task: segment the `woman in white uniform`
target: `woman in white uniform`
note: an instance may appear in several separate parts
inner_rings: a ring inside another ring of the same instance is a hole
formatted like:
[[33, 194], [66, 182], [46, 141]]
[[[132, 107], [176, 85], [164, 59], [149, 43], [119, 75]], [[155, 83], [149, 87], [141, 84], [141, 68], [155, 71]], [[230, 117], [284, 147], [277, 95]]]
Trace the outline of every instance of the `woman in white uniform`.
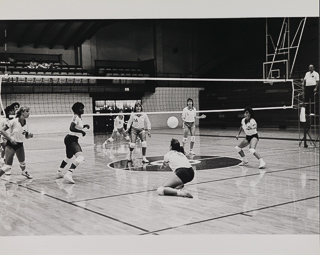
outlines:
[[184, 108], [182, 113], [183, 129], [183, 133], [182, 146], [184, 147], [188, 137], [189, 131], [190, 133], [191, 138], [190, 145], [190, 154], [194, 155], [193, 147], [195, 142], [195, 119], [198, 118], [206, 118], [206, 115], [202, 114], [201, 116], [197, 116], [196, 113], [196, 108], [192, 105], [194, 105], [192, 98], [188, 98], [187, 101], [187, 107]]
[[27, 177], [29, 179], [33, 178], [26, 169], [25, 152], [23, 143], [25, 139], [33, 138], [33, 134], [29, 132], [28, 124], [26, 119], [29, 117], [30, 113], [29, 110], [31, 109], [28, 107], [21, 107], [16, 113], [16, 118], [8, 121], [5, 126], [1, 129], [1, 133], [7, 141], [5, 149], [5, 164], [1, 167], [0, 172], [0, 177], [6, 172], [10, 172], [13, 162], [14, 155], [16, 155], [18, 159], [23, 176]]
[[241, 122], [241, 124], [238, 135], [236, 137], [237, 141], [243, 129], [244, 133], [245, 131], [246, 136], [243, 141], [241, 141], [239, 145], [235, 147], [235, 148], [240, 155], [242, 159], [242, 162], [238, 165], [242, 166], [246, 165], [249, 163], [242, 149], [249, 145], [249, 152], [251, 152], [260, 162], [259, 169], [265, 168], [266, 164], [260, 155], [260, 154], [257, 153], [256, 148], [257, 144], [259, 140], [257, 129], [257, 124], [255, 120], [254, 119], [254, 113], [252, 108], [247, 106], [244, 110], [244, 117]]
[[173, 171], [174, 175], [167, 181], [161, 186], [157, 189], [158, 195], [165, 195], [178, 196], [192, 198], [194, 197], [186, 190], [181, 190], [184, 186], [184, 184], [192, 181], [195, 174], [193, 169], [187, 157], [185, 156], [183, 147], [181, 147], [179, 141], [173, 138], [170, 143], [170, 151], [164, 155], [164, 159], [163, 166], [162, 164], [161, 169], [168, 167]]
[[[126, 132], [129, 133], [129, 129], [131, 129], [131, 139], [130, 144], [129, 161], [132, 161], [132, 153], [135, 147], [137, 137], [139, 137], [141, 141], [143, 159], [142, 160], [143, 163], [148, 163], [149, 161], [146, 157], [147, 142], [146, 141], [146, 130], [149, 137], [151, 137], [151, 124], [149, 119], [146, 113], [143, 112], [142, 104], [140, 103], [136, 103], [134, 107], [134, 112], [131, 114], [127, 124], [127, 128]], [[146, 128], [147, 130], [144, 129]]]
[[106, 140], [103, 144], [104, 147], [107, 143], [108, 142], [113, 142], [114, 140], [114, 139], [118, 133], [123, 136], [126, 140], [126, 141], [130, 141], [129, 135], [128, 135], [124, 129], [124, 119], [123, 110], [121, 110], [120, 109], [119, 114], [114, 120], [114, 128], [111, 137]]

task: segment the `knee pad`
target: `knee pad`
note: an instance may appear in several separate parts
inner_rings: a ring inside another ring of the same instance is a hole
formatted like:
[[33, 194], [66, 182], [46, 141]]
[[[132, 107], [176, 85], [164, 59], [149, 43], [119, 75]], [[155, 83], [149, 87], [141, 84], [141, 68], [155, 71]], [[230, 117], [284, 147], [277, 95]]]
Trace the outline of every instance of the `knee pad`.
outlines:
[[146, 148], [147, 146], [147, 142], [145, 141], [144, 140], [141, 144], [142, 148]]
[[235, 148], [237, 152], [241, 152], [242, 150], [239, 146], [235, 146]]
[[253, 154], [257, 151], [253, 148], [250, 148], [249, 151], [249, 152]]
[[130, 149], [134, 149], [135, 147], [135, 143], [130, 143]]
[[186, 143], [187, 142], [187, 138], [184, 137], [182, 140], [182, 143]]
[[11, 170], [11, 166], [5, 164], [1, 169], [2, 170], [5, 172], [7, 172]]
[[164, 195], [164, 187], [162, 186], [157, 189], [157, 193], [160, 195]]
[[84, 160], [84, 156], [77, 156], [76, 159], [75, 159], [73, 164], [77, 166], [81, 164]]
[[72, 159], [70, 158], [65, 157], [63, 161], [65, 161], [66, 163], [70, 163], [68, 162]]
[[191, 142], [195, 142], [195, 136], [191, 136]]

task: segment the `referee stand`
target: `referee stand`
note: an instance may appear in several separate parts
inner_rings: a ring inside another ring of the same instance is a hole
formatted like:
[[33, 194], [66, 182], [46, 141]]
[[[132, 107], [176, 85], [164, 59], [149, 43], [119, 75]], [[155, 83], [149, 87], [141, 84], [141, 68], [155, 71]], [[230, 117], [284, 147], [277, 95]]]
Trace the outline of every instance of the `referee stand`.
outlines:
[[[303, 127], [304, 133], [302, 140], [300, 140], [299, 145], [300, 147], [303, 140], [304, 145], [304, 149], [308, 147], [307, 141], [309, 136], [310, 145], [312, 145], [316, 147], [319, 140], [319, 93], [315, 91], [313, 99], [313, 103], [310, 97], [308, 102], [303, 102], [300, 113], [300, 122]], [[305, 94], [304, 92], [303, 101], [305, 101]]]

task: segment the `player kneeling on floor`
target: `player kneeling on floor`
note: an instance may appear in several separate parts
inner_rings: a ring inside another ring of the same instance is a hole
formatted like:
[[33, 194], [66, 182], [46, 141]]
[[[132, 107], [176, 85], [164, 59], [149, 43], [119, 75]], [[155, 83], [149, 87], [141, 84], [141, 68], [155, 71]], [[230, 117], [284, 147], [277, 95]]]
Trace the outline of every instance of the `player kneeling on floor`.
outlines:
[[184, 148], [180, 144], [178, 140], [172, 139], [170, 143], [170, 151], [164, 155], [164, 160], [163, 164], [161, 168], [171, 167], [170, 168], [175, 174], [161, 186], [157, 190], [158, 195], [165, 195], [178, 196], [192, 198], [194, 197], [187, 191], [182, 189], [185, 183], [191, 182], [193, 179], [195, 174], [193, 169], [188, 159], [184, 153]]

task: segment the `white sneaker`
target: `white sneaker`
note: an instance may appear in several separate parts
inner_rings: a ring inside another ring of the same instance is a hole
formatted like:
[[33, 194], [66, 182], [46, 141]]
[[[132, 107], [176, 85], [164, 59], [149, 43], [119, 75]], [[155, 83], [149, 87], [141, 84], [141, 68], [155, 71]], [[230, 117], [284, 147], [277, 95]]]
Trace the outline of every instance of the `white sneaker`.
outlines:
[[63, 178], [67, 181], [73, 184], [75, 183], [72, 177], [72, 173], [68, 171], [64, 176]]
[[249, 161], [245, 159], [243, 159], [241, 163], [238, 164], [238, 166], [242, 166], [250, 164], [249, 163]]
[[7, 171], [6, 170], [5, 175], [11, 175], [11, 170]]
[[259, 169], [261, 169], [265, 168], [266, 164], [266, 162], [262, 161], [261, 163], [260, 161]]
[[142, 160], [143, 163], [149, 163], [149, 160], [144, 156]]
[[189, 154], [194, 155], [195, 155], [195, 152], [192, 150], [190, 150]]
[[194, 197], [187, 191], [183, 190], [182, 192], [181, 190], [181, 195], [179, 196], [183, 197], [192, 198]]
[[56, 179], [63, 178], [64, 176], [62, 172], [58, 170], [57, 169], [56, 175]]
[[29, 179], [32, 179], [33, 178], [32, 175], [30, 175], [26, 170], [21, 173], [21, 174]]

